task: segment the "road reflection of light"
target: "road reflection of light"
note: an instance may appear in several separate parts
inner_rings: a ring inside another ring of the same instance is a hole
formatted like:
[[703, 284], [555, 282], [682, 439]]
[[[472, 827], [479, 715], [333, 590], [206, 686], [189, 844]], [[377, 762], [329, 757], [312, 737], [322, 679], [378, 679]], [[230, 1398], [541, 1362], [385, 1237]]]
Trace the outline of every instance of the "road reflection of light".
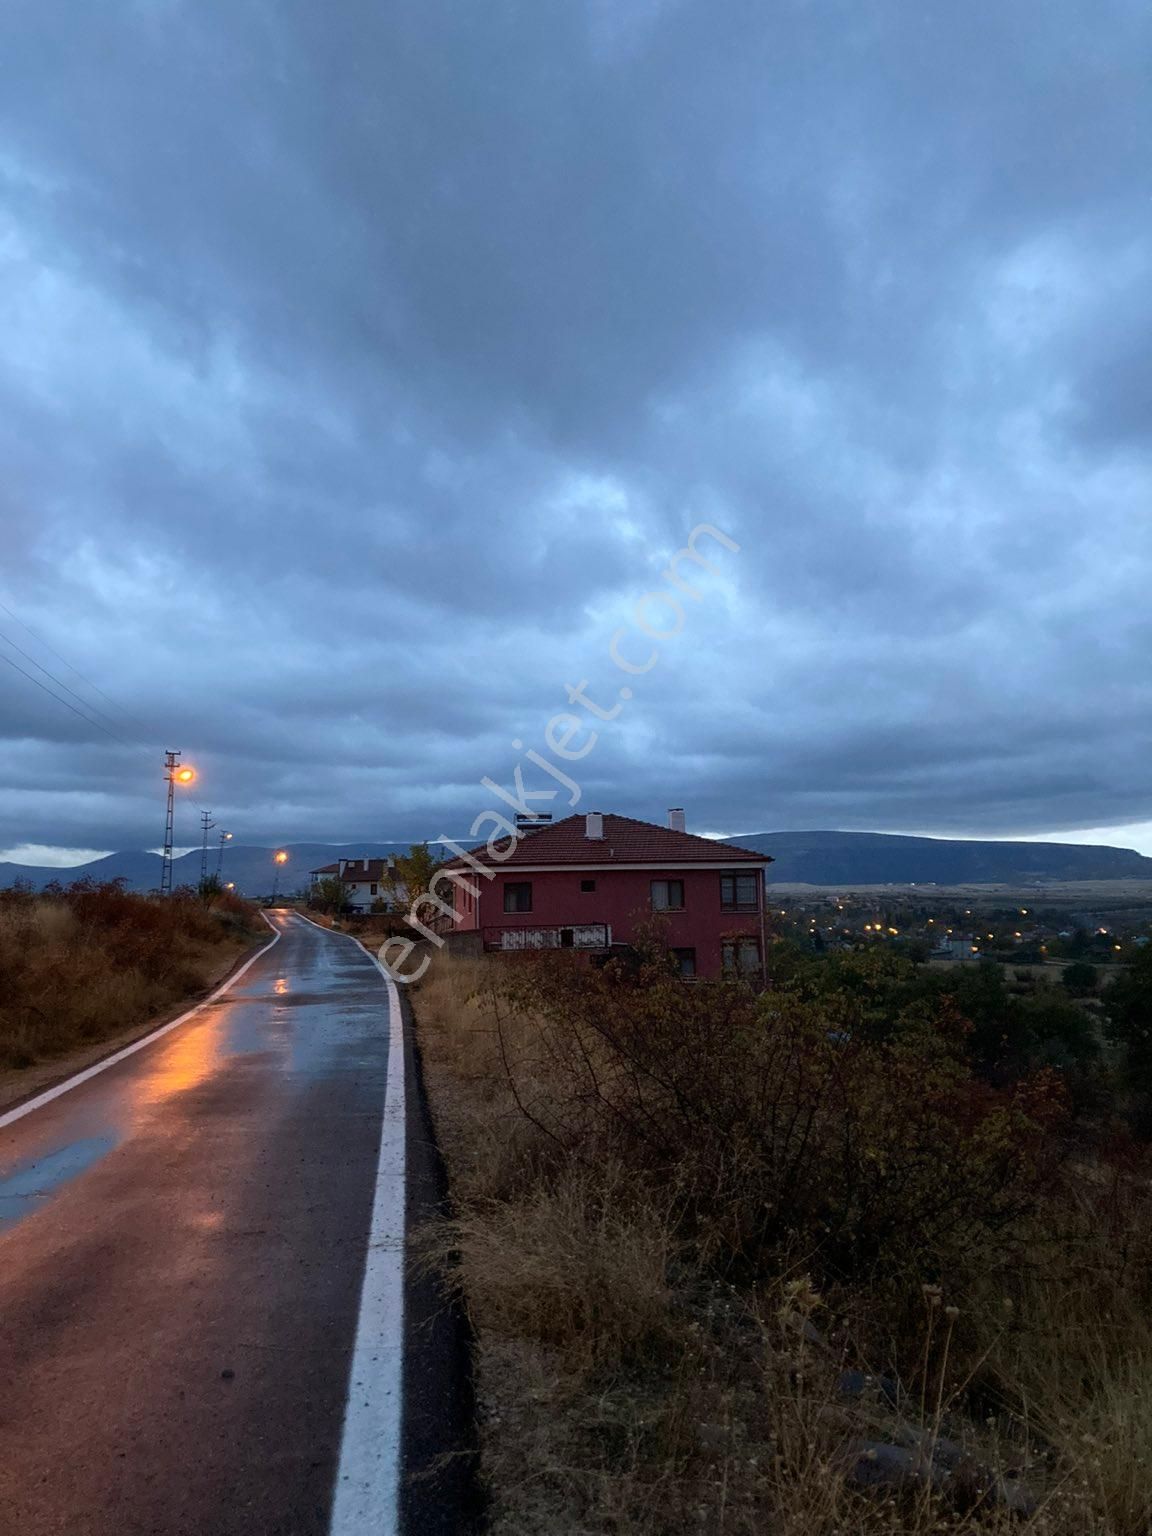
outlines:
[[150, 1053], [146, 1057], [150, 1070], [138, 1075], [132, 1090], [131, 1108], [137, 1112], [148, 1109], [199, 1084], [218, 1066], [221, 1058], [221, 1033], [219, 1016], [202, 1024], [177, 1031], [163, 1049]]
[[288, 979], [284, 977], [279, 977], [274, 982], [273, 990], [276, 995], [281, 996], [286, 995], [289, 991], [289, 983]]

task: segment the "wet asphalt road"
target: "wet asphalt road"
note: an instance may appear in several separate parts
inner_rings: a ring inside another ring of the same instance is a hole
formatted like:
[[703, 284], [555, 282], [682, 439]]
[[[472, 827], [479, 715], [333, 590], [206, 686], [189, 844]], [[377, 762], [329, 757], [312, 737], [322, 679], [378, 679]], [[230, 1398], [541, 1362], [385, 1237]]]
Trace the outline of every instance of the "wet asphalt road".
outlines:
[[26, 1536], [326, 1536], [370, 1222], [386, 1079], [388, 1020], [384, 980], [363, 952], [291, 915], [275, 913], [282, 937], [225, 996], [161, 1039], [0, 1131], [0, 1532]]

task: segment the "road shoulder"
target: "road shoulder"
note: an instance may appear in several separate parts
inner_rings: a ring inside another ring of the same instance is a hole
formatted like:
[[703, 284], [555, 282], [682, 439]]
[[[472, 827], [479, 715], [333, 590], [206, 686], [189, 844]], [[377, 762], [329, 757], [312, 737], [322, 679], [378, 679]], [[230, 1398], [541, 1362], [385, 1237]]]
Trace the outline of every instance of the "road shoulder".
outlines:
[[25, 1068], [0, 1069], [0, 1114], [14, 1109], [74, 1076], [95, 1066], [145, 1038], [206, 1001], [269, 944], [269, 937], [261, 937], [232, 957], [225, 956], [210, 970], [203, 986], [148, 1019], [115, 1034]]

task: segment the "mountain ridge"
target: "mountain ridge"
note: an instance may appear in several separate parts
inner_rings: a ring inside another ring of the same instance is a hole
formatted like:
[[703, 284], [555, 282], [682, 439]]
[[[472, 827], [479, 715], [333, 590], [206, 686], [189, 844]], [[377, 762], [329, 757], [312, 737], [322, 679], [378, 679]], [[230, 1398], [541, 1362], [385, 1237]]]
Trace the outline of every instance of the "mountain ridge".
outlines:
[[[379, 858], [409, 850], [410, 841], [383, 841], [363, 844], [287, 843], [276, 845], [290, 855], [282, 868], [273, 862], [274, 847], [229, 843], [224, 851], [222, 878], [247, 895], [269, 895], [277, 881], [281, 892], [290, 893], [309, 884], [309, 871], [340, 858]], [[81, 865], [62, 868], [0, 862], [0, 888], [22, 880], [38, 890], [56, 880], [65, 885], [84, 878], [102, 881], [124, 878], [131, 889], [145, 891], [160, 887], [161, 855], [142, 850], [121, 850]], [[173, 886], [197, 885], [200, 877], [201, 849], [194, 849], [173, 859]], [[218, 844], [209, 847], [208, 873], [215, 873]]]
[[1152, 880], [1152, 860], [1131, 849], [1100, 845], [947, 839], [872, 832], [807, 831], [755, 833], [727, 838], [723, 841], [770, 855], [775, 860], [768, 877], [780, 884], [847, 885], [886, 884], [989, 885], [1122, 879]]
[[[768, 875], [773, 882], [820, 885], [919, 884], [956, 885], [1135, 879], [1152, 881], [1152, 860], [1133, 850], [1103, 845], [958, 840], [887, 833], [816, 830], [812, 831], [750, 833], [720, 840], [770, 855], [775, 861]], [[248, 895], [269, 895], [277, 878], [280, 891], [288, 894], [308, 885], [309, 871], [340, 858], [380, 858], [408, 850], [409, 840], [384, 840], [368, 843], [333, 844], [316, 842], [280, 844], [290, 857], [281, 869], [272, 862], [273, 847], [230, 843], [224, 851], [223, 878]], [[70, 869], [0, 862], [0, 888], [21, 879], [37, 890], [54, 881], [125, 879], [132, 889], [147, 890], [159, 887], [161, 856], [141, 850], [123, 850]], [[173, 860], [173, 884], [194, 886], [199, 881], [201, 850], [195, 849]], [[209, 848], [208, 871], [215, 872], [217, 847]]]

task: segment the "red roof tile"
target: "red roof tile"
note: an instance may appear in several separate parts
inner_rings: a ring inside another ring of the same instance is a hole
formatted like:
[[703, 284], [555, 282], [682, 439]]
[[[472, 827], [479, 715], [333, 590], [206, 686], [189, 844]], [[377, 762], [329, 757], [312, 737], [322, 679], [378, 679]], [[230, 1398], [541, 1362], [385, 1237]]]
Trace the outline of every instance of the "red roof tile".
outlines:
[[[389, 871], [387, 859], [369, 859], [367, 860], [346, 860], [342, 879], [347, 883], [379, 882], [388, 878]], [[339, 862], [334, 862], [320, 868], [309, 871], [310, 875], [337, 877], [339, 873]]]
[[[523, 829], [512, 852], [504, 859], [492, 860], [484, 843], [469, 851], [480, 862], [500, 863], [501, 867], [532, 865], [596, 866], [649, 864], [668, 865], [697, 863], [730, 864], [753, 862], [763, 865], [773, 862], [770, 857], [755, 851], [635, 819], [604, 813], [602, 839], [587, 838], [585, 814], [575, 814], [558, 822]], [[449, 860], [446, 867], [461, 866], [462, 859]], [[495, 845], [502, 850], [509, 843], [506, 837]]]

